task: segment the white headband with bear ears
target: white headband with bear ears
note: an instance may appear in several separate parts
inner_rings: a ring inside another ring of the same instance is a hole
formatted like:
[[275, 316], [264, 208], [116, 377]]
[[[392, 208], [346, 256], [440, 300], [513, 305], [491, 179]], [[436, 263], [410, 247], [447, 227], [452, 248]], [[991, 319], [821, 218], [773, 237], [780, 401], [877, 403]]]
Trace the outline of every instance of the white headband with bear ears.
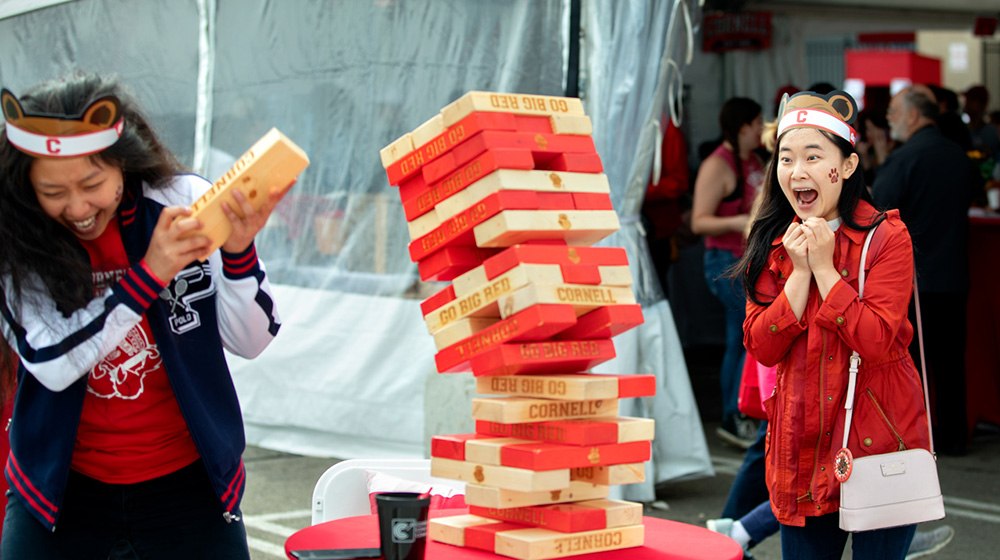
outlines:
[[105, 96], [91, 103], [80, 115], [75, 117], [39, 114], [33, 115], [25, 113], [16, 97], [6, 88], [0, 92], [0, 101], [6, 123], [7, 138], [17, 149], [31, 156], [50, 158], [67, 158], [87, 156], [100, 152], [116, 143], [124, 130], [124, 119], [121, 115], [120, 104], [115, 96]]
[[782, 133], [791, 128], [806, 127], [815, 128], [829, 132], [844, 139], [854, 146], [859, 136], [851, 125], [855, 120], [858, 112], [855, 100], [844, 91], [836, 90], [824, 95], [807, 91], [797, 93], [790, 97], [786, 93], [781, 102], [778, 113], [780, 117], [776, 134], [780, 137]]

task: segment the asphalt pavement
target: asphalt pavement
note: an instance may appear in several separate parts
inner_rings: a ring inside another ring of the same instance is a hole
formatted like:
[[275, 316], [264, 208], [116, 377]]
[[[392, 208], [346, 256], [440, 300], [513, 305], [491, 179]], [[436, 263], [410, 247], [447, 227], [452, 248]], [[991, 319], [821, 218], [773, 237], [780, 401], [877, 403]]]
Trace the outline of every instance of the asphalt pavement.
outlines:
[[[947, 515], [945, 520], [921, 525], [922, 530], [947, 523], [955, 529], [955, 539], [932, 558], [943, 560], [1000, 559], [1000, 431], [995, 426], [982, 426], [974, 436], [969, 454], [962, 457], [939, 457], [938, 466]], [[305, 457], [251, 447], [245, 453], [248, 481], [243, 508], [253, 560], [272, 560], [284, 558], [283, 543], [287, 537], [310, 523], [310, 505], [313, 486], [323, 472], [338, 459]], [[646, 515], [704, 526], [706, 520], [718, 516], [742, 457], [742, 451], [723, 444], [715, 435], [718, 404], [713, 401], [715, 382], [709, 368], [700, 368], [695, 360], [689, 359], [690, 376], [700, 408], [712, 460], [716, 473], [714, 477], [661, 484], [657, 489], [658, 502], [646, 506]], [[775, 560], [781, 558], [779, 539], [776, 535], [751, 551], [757, 560]], [[847, 551], [844, 558], [851, 558]]]

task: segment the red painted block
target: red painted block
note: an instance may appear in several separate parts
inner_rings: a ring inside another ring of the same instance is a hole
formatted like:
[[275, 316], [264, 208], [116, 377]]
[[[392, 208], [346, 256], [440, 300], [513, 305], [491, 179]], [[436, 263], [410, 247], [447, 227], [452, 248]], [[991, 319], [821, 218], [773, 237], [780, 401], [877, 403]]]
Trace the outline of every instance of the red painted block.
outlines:
[[574, 200], [574, 208], [582, 210], [614, 210], [609, 193], [571, 193]]
[[[390, 185], [397, 185], [462, 142], [483, 130], [517, 130], [518, 123], [515, 115], [508, 113], [473, 112], [463, 119], [436, 137], [412, 151], [386, 168], [387, 177]], [[547, 125], [548, 119], [544, 119]]]
[[440, 226], [409, 244], [409, 251], [411, 259], [416, 262], [447, 246], [475, 246], [473, 227], [506, 209], [534, 209], [538, 207], [538, 193], [530, 191], [502, 191], [490, 195], [475, 205], [461, 213], [443, 222]]
[[603, 166], [599, 154], [562, 154], [551, 159], [548, 163], [547, 169], [553, 171], [566, 171], [592, 173], [599, 173], [603, 172]]
[[484, 525], [472, 526], [466, 528], [464, 532], [465, 547], [478, 549], [493, 553], [495, 549], [496, 533], [503, 531], [508, 531], [512, 530], [523, 529], [525, 526], [514, 523], [492, 523]]
[[475, 376], [496, 375], [512, 375], [526, 373], [574, 373], [581, 372], [615, 357], [614, 347], [611, 339], [606, 340], [554, 341], [501, 344], [472, 358], [470, 365]]
[[528, 469], [534, 471], [609, 465], [644, 462], [651, 458], [651, 442], [647, 441], [627, 442], [588, 446], [575, 446], [552, 443], [530, 443], [505, 445], [501, 449], [501, 465]]
[[417, 263], [419, 276], [424, 281], [449, 281], [473, 268], [480, 265], [488, 258], [498, 253], [500, 249], [486, 249], [475, 247], [446, 247], [433, 253]]
[[431, 456], [435, 457], [465, 461], [465, 445], [468, 440], [481, 438], [481, 435], [473, 434], [453, 434], [451, 435], [437, 435], [432, 437], [431, 446]]
[[544, 528], [561, 532], [573, 533], [606, 528], [607, 521], [605, 511], [601, 509], [569, 503], [555, 505], [535, 506], [502, 509], [477, 506], [469, 506], [469, 513], [477, 516], [504, 521], [510, 523]]
[[568, 420], [510, 424], [481, 420], [477, 420], [475, 424], [476, 432], [481, 435], [501, 437], [514, 437], [553, 443], [561, 443], [571, 445], [598, 445], [618, 442], [618, 425], [611, 420], [581, 420]]
[[436, 183], [427, 184], [420, 175], [416, 175], [400, 184], [399, 189], [406, 219], [411, 221], [430, 210], [440, 201], [460, 191], [498, 169], [534, 169], [534, 161], [529, 151], [516, 149], [497, 149], [485, 152]]
[[654, 374], [636, 374], [634, 375], [621, 375], [617, 376], [619, 381], [618, 387], [619, 389], [618, 398], [648, 397], [656, 394], [656, 379]]
[[581, 340], [610, 338], [643, 323], [643, 318], [640, 304], [621, 304], [601, 307], [579, 317], [576, 325], [558, 334], [557, 337], [561, 339], [574, 339]]
[[571, 305], [556, 305], [540, 304], [528, 308], [506, 319], [501, 320], [469, 337], [438, 352], [435, 357], [437, 369], [442, 373], [459, 370], [468, 363], [471, 358], [499, 345], [508, 342], [530, 340], [544, 340], [576, 323], [576, 315]]
[[456, 296], [453, 285], [448, 285], [448, 286], [422, 301], [420, 305], [423, 316], [426, 315], [446, 304], [454, 300]]
[[542, 264], [577, 265], [596, 265], [619, 266], [628, 264], [627, 255], [625, 249], [620, 247], [599, 247], [567, 246], [564, 241], [556, 240], [562, 242], [551, 244], [521, 244], [502, 249], [499, 253], [484, 261], [483, 266], [489, 280], [496, 277], [521, 263]]
[[602, 280], [599, 267], [596, 265], [566, 265], [560, 265], [564, 283], [591, 285], [600, 285]]
[[490, 149], [506, 148], [511, 149], [522, 149], [530, 151], [536, 163], [541, 164], [557, 155], [565, 153], [580, 153], [595, 154], [596, 150], [591, 136], [546, 134], [542, 133], [483, 130], [468, 138], [437, 159], [425, 165], [422, 170], [424, 181], [428, 184], [434, 183], [468, 161]]

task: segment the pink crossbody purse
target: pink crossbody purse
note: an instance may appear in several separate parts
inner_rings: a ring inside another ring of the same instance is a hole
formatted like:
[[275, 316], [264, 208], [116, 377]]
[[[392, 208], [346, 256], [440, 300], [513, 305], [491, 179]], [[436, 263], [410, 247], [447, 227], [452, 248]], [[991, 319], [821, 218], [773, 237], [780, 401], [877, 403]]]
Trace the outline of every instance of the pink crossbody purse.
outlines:
[[[946, 516], [938, 478], [931, 425], [919, 297], [914, 277], [914, 293], [916, 308], [918, 337], [921, 357], [924, 402], [927, 415], [930, 451], [920, 448], [868, 456], [854, 459], [847, 447], [852, 418], [857, 376], [861, 358], [855, 350], [850, 360], [848, 392], [845, 404], [846, 414], [842, 449], [835, 456], [835, 476], [841, 483], [839, 522], [842, 530], [854, 532], [901, 526], [940, 519]], [[876, 228], [872, 228], [866, 237], [859, 267], [859, 298], [863, 297], [867, 253]]]

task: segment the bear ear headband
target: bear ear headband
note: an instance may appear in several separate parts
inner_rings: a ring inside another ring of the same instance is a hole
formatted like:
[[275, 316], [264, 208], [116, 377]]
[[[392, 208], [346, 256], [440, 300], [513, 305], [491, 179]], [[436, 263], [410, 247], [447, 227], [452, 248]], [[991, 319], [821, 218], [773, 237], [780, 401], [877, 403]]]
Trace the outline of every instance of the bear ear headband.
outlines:
[[42, 114], [26, 114], [17, 98], [7, 89], [0, 91], [0, 100], [6, 125], [6, 132], [8, 141], [21, 151], [31, 156], [49, 158], [71, 158], [95, 154], [115, 144], [122, 135], [124, 124], [119, 101], [115, 96], [106, 96], [94, 101], [78, 116], [69, 116]]
[[777, 133], [779, 137], [787, 129], [802, 127], [809, 127], [827, 131], [848, 141], [852, 146], [856, 144], [859, 135], [851, 125], [855, 120], [858, 112], [855, 100], [847, 92], [835, 90], [826, 95], [821, 95], [811, 91], [799, 92], [792, 96], [784, 95], [778, 110], [779, 121]]

